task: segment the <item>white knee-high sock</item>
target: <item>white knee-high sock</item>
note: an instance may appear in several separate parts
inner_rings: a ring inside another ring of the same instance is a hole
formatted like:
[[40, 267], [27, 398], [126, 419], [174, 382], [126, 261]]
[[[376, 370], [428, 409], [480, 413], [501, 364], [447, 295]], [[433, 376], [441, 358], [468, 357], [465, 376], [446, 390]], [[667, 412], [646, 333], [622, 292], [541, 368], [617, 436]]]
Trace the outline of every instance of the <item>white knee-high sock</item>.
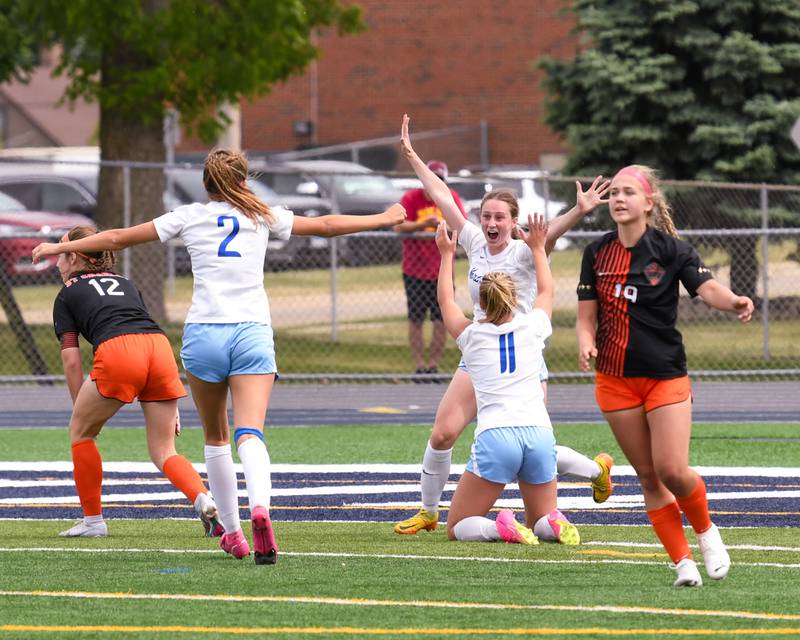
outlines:
[[439, 450], [433, 449], [429, 440], [424, 454], [422, 466], [421, 481], [421, 491], [422, 505], [425, 510], [432, 513], [438, 511], [442, 493], [449, 476], [452, 454], [452, 448], [445, 450]]
[[218, 446], [205, 445], [204, 450], [209, 486], [218, 510], [218, 516], [226, 532], [233, 532], [241, 528], [238, 504], [238, 483], [233, 461], [230, 444]]
[[271, 496], [270, 458], [265, 444], [261, 439], [255, 437], [244, 440], [238, 447], [238, 454], [243, 466], [249, 502], [250, 511], [256, 506], [263, 506], [269, 509]]
[[557, 474], [568, 474], [589, 480], [597, 478], [601, 472], [599, 465], [593, 460], [582, 454], [570, 448], [556, 444], [557, 468]]
[[540, 540], [549, 541], [558, 541], [558, 538], [549, 523], [548, 519], [548, 515], [543, 515], [535, 524], [533, 530], [535, 534]]
[[496, 541], [501, 539], [494, 520], [489, 519], [481, 516], [470, 516], [458, 522], [453, 528], [453, 532], [457, 540], [466, 541]]

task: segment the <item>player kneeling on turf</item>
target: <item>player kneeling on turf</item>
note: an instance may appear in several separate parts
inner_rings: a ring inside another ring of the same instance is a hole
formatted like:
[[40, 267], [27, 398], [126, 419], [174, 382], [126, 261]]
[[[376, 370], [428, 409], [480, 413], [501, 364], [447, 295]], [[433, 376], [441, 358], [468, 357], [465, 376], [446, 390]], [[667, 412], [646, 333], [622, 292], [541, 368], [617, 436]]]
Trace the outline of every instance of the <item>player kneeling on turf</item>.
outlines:
[[[552, 332], [551, 321], [554, 286], [545, 251], [548, 224], [537, 213], [529, 222], [538, 291], [533, 310], [529, 313], [516, 312], [516, 288], [511, 277], [502, 271], [484, 274], [480, 286], [480, 305], [487, 315], [484, 320], [470, 321], [455, 302], [453, 287], [453, 261], [456, 245], [456, 233], [450, 235], [444, 222], [437, 228], [436, 241], [442, 256], [438, 282], [438, 299], [447, 331], [456, 339], [475, 389], [478, 411], [475, 438], [470, 459], [453, 497], [447, 523], [449, 539], [476, 541], [502, 541], [538, 545], [538, 538], [575, 545], [580, 542], [579, 532], [556, 507], [556, 456], [554, 435], [539, 382], [544, 342]], [[494, 521], [485, 517], [507, 484], [517, 481], [526, 507], [526, 526], [516, 520], [511, 510], [502, 510]]]

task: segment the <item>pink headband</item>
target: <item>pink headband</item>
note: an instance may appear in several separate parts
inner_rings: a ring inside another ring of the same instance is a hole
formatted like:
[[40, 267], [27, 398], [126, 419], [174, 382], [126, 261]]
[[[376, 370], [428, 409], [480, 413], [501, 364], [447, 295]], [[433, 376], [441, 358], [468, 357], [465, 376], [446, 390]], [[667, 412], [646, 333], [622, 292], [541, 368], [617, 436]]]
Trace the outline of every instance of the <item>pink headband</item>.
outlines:
[[647, 195], [652, 195], [653, 191], [651, 184], [644, 173], [640, 170], [632, 166], [627, 166], [618, 171], [614, 178], [615, 179], [621, 176], [630, 176], [638, 181]]

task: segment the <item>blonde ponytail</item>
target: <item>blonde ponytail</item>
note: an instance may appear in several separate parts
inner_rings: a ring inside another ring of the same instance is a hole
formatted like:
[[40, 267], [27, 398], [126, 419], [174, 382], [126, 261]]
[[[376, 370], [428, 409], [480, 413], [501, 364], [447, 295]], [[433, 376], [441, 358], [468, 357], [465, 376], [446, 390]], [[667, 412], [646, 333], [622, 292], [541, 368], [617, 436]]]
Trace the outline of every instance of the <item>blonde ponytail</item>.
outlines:
[[647, 223], [657, 229], [669, 235], [678, 238], [678, 233], [673, 221], [671, 208], [664, 195], [660, 187], [660, 182], [654, 169], [644, 165], [631, 165], [631, 168], [637, 170], [643, 174], [652, 189], [650, 196], [653, 202], [653, 207], [649, 213]]
[[516, 286], [512, 278], [506, 272], [489, 272], [484, 275], [479, 286], [479, 302], [486, 315], [487, 322], [494, 324], [500, 324], [517, 306]]

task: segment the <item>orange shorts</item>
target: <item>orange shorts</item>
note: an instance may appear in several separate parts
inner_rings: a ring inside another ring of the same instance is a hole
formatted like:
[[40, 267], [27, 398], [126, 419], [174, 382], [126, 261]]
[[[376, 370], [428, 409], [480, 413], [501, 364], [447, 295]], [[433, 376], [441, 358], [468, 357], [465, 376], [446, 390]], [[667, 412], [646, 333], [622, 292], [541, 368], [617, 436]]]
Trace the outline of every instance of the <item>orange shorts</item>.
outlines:
[[598, 407], [604, 412], [612, 412], [644, 406], [645, 411], [649, 412], [663, 406], [682, 402], [691, 396], [691, 388], [688, 376], [670, 379], [656, 379], [644, 377], [623, 377], [611, 376], [596, 372], [595, 394]]
[[174, 355], [170, 344], [165, 335], [158, 333], [149, 334], [128, 334], [115, 337], [100, 344], [95, 353], [93, 367], [90, 376], [102, 396], [130, 404], [137, 396], [140, 401], [160, 401], [176, 399], [187, 395], [180, 378]]

